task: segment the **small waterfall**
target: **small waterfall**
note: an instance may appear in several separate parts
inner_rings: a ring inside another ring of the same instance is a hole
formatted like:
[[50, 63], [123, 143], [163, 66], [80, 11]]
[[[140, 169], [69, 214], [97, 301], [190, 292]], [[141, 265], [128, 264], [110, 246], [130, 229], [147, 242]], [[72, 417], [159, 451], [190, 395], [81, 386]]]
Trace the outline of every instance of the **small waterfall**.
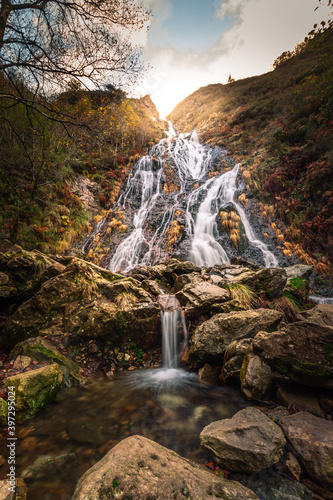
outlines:
[[[180, 304], [174, 295], [162, 295], [157, 299], [162, 309], [161, 314], [162, 338], [163, 369], [175, 369], [178, 367], [178, 363], [181, 345], [187, 342], [187, 332], [185, 319]], [[182, 334], [185, 342], [181, 342], [181, 336]]]

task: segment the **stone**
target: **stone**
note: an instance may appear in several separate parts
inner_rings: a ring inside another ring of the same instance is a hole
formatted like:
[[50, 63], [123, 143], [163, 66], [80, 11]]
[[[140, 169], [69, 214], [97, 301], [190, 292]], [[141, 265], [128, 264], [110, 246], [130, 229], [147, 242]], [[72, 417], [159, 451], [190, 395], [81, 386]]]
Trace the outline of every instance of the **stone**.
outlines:
[[333, 326], [333, 304], [320, 304], [309, 310], [303, 312], [298, 315], [299, 321], [306, 321], [312, 323], [316, 325], [329, 326]]
[[116, 346], [129, 338], [144, 350], [157, 345], [160, 339], [160, 309], [151, 295], [142, 288], [140, 283], [132, 278], [127, 278], [78, 259], [73, 259], [63, 273], [45, 282], [37, 293], [29, 300], [20, 306], [7, 323], [2, 336], [2, 343], [9, 347], [30, 337], [76, 334], [89, 338], [102, 338], [108, 340], [112, 346]]
[[10, 354], [10, 359], [26, 358], [31, 360], [32, 359], [39, 362], [49, 362], [58, 364], [63, 374], [63, 385], [68, 387], [74, 385], [80, 385], [87, 382], [87, 380], [83, 375], [83, 370], [75, 363], [64, 355], [49, 341], [41, 337], [31, 338], [17, 344]]
[[287, 282], [287, 275], [284, 269], [280, 268], [264, 268], [257, 272], [253, 275], [244, 277], [236, 282], [246, 285], [254, 292], [268, 299], [273, 299], [281, 297]]
[[58, 456], [43, 455], [39, 457], [30, 465], [22, 472], [21, 476], [26, 482], [39, 480], [43, 478], [47, 478], [56, 470], [69, 473], [69, 469], [77, 456], [73, 453], [58, 455]]
[[297, 454], [298, 459], [310, 477], [316, 482], [323, 487], [329, 489], [333, 489], [333, 422], [319, 418], [307, 412], [299, 412], [282, 419], [280, 424], [285, 434], [287, 439]]
[[259, 474], [245, 474], [233, 473], [230, 477], [235, 480], [238, 481], [256, 493], [261, 500], [315, 500], [311, 492], [307, 487], [295, 480], [279, 474], [271, 469], [261, 471]]
[[16, 478], [13, 485], [14, 491], [9, 490], [10, 484], [5, 480], [0, 481], [0, 500], [26, 500], [28, 491], [28, 489], [25, 483], [22, 478]]
[[29, 367], [30, 364], [32, 360], [31, 357], [26, 356], [22, 355], [18, 355], [17, 357], [15, 356], [12, 357], [15, 359], [13, 366], [13, 369], [16, 370], [23, 370]]
[[244, 357], [240, 375], [241, 387], [242, 392], [248, 399], [263, 400], [267, 401], [270, 398], [273, 379], [271, 368], [267, 364], [263, 362], [259, 356], [253, 354], [252, 347], [249, 348]]
[[300, 386], [297, 387], [283, 384], [278, 387], [277, 394], [277, 399], [278, 403], [287, 407], [293, 405], [299, 411], [305, 411], [311, 413], [316, 416], [321, 418], [325, 418], [325, 413], [319, 405], [318, 396], [314, 390]]
[[224, 353], [227, 347], [235, 340], [254, 337], [261, 329], [275, 329], [282, 319], [282, 314], [278, 311], [266, 309], [258, 309], [256, 310], [240, 311], [232, 312], [228, 314], [218, 314], [203, 323], [196, 329], [191, 341], [190, 355], [194, 365], [202, 365], [206, 362], [222, 366]]
[[220, 381], [225, 382], [229, 379], [239, 381], [241, 369], [245, 353], [252, 343], [252, 339], [244, 339], [239, 341], [235, 341], [230, 344], [226, 350], [224, 357], [222, 369], [220, 376]]
[[279, 382], [288, 382], [310, 387], [333, 388], [333, 327], [329, 326], [323, 326], [306, 321], [298, 321], [288, 325], [284, 328], [278, 331], [270, 333], [262, 332], [258, 333], [253, 340], [253, 349], [254, 353], [260, 356], [264, 362], [268, 364], [271, 368], [274, 376]]
[[51, 401], [53, 400], [57, 393], [62, 382], [63, 375], [57, 363], [52, 365], [45, 366], [39, 369], [15, 375], [4, 380], [5, 387], [15, 387], [16, 417], [17, 423], [21, 423], [34, 416]]
[[300, 278], [306, 280], [308, 280], [311, 276], [313, 272], [313, 266], [311, 266], [300, 264], [299, 264], [289, 267], [285, 267], [284, 269], [287, 275], [288, 283], [291, 279], [296, 278]]
[[190, 274], [185, 274], [178, 276], [175, 280], [174, 284], [174, 288], [175, 294], [183, 289], [185, 285], [191, 284], [194, 286], [206, 281], [201, 275], [200, 273], [188, 273]]
[[83, 475], [76, 487], [72, 500], [100, 500], [108, 498], [131, 498], [137, 500], [180, 500], [187, 499], [222, 498], [226, 500], [253, 500], [258, 498], [253, 492], [236, 482], [227, 480], [212, 473], [203, 467], [179, 456], [174, 452], [142, 436], [131, 436], [118, 444], [113, 448], [96, 464]]
[[226, 290], [203, 280], [198, 281], [196, 279], [195, 281], [185, 285], [180, 291], [176, 293], [176, 296], [182, 306], [186, 308], [186, 315], [188, 319], [197, 318], [208, 311], [212, 305], [224, 302], [229, 300], [229, 292]]
[[146, 291], [151, 295], [155, 296], [155, 297], [161, 294], [161, 290], [158, 284], [154, 280], [150, 280], [144, 279], [142, 282], [142, 286], [145, 291]]
[[163, 274], [168, 278], [169, 278], [173, 275], [179, 276], [181, 275], [193, 273], [199, 273], [201, 272], [201, 268], [196, 265], [192, 262], [188, 261], [177, 261], [173, 258], [174, 262], [170, 261], [170, 262], [165, 269]]
[[54, 277], [63, 272], [65, 268], [63, 265], [38, 251], [28, 252], [17, 246], [8, 246], [6, 253], [0, 253], [0, 267], [1, 275], [5, 274], [7, 276], [5, 285], [10, 287], [7, 298], [11, 297], [15, 300], [18, 299], [21, 301], [29, 298], [40, 289], [41, 285], [49, 279]]
[[0, 425], [2, 426], [6, 426], [7, 424], [8, 406], [8, 405], [7, 401], [0, 397]]
[[217, 384], [219, 379], [219, 375], [221, 371], [221, 367], [219, 367], [212, 365], [206, 364], [199, 370], [198, 374], [198, 378], [203, 381], [207, 383], [212, 385], [216, 385]]
[[282, 455], [284, 446], [286, 442], [282, 430], [258, 409], [249, 407], [236, 413], [231, 419], [226, 419], [214, 422], [204, 428], [200, 435], [201, 446], [210, 453], [214, 461], [228, 470], [232, 471], [252, 473], [257, 472], [269, 467], [278, 461]]

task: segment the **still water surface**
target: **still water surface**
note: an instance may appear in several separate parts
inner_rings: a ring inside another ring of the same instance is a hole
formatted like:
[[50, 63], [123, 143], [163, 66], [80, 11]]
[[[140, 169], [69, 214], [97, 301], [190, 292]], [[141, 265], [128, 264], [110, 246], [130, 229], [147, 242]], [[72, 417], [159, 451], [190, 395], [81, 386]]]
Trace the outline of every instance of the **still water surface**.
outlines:
[[[53, 403], [48, 406], [38, 418], [32, 419], [18, 429], [17, 456], [17, 477], [39, 457], [45, 455], [57, 456], [69, 454], [68, 459], [64, 456], [44, 471], [40, 471], [38, 479], [26, 479], [29, 489], [28, 500], [69, 500], [81, 475], [99, 460], [114, 446], [123, 439], [131, 435], [140, 434], [157, 442], [185, 457], [204, 464], [209, 458], [200, 448], [199, 434], [204, 427], [213, 421], [233, 416], [236, 412], [248, 405], [237, 389], [225, 386], [210, 386], [199, 381], [196, 375], [177, 369], [157, 369], [118, 373], [111, 381], [104, 380], [92, 382], [82, 387], [74, 387], [61, 390]], [[1, 469], [1, 476], [5, 478], [6, 473], [4, 465]], [[4, 446], [1, 453], [5, 456], [6, 452]]]

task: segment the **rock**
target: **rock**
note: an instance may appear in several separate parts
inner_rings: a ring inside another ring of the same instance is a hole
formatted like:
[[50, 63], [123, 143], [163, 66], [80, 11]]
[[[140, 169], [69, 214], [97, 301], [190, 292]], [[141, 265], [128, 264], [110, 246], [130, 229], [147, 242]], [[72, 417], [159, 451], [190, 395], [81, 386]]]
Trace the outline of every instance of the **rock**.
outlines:
[[288, 325], [283, 329], [272, 333], [260, 332], [253, 340], [253, 348], [254, 354], [258, 354], [262, 359], [266, 363], [270, 366], [276, 379], [281, 382], [296, 382], [297, 384], [312, 387], [333, 388], [333, 327], [317, 325], [306, 321], [299, 321]]
[[222, 365], [224, 352], [229, 344], [236, 340], [253, 337], [262, 329], [273, 329], [277, 327], [282, 318], [282, 314], [276, 311], [267, 309], [258, 309], [254, 310], [232, 312], [228, 314], [217, 314], [198, 327], [192, 338], [192, 344], [190, 350], [190, 355], [196, 365], [206, 362], [211, 362], [217, 365]]
[[236, 341], [232, 342], [228, 347], [225, 353], [224, 358], [223, 365], [220, 377], [220, 382], [226, 382], [229, 378], [232, 380], [239, 380], [242, 365], [245, 353], [252, 343], [252, 339], [242, 339], [244, 340]]
[[16, 415], [16, 422], [21, 423], [27, 419], [33, 417], [55, 397], [61, 384], [63, 377], [61, 370], [57, 364], [47, 366], [31, 371], [12, 376], [4, 380], [4, 384], [7, 388], [11, 387], [15, 387]]
[[[28, 489], [25, 483], [22, 478], [16, 478], [15, 480], [8, 482], [6, 480], [0, 481], [0, 500], [26, 500], [28, 491]], [[8, 488], [11, 487], [11, 490]]]
[[12, 359], [15, 359], [13, 366], [13, 369], [16, 370], [23, 370], [27, 368], [30, 364], [32, 360], [31, 357], [26, 356], [22, 355], [18, 355], [17, 357], [15, 356], [14, 355]]
[[3, 332], [2, 342], [11, 347], [17, 343], [31, 337], [50, 335], [59, 335], [78, 334], [83, 337], [107, 339], [114, 346], [118, 345], [129, 337], [140, 347], [146, 349], [154, 346], [158, 343], [160, 335], [160, 308], [154, 301], [153, 297], [142, 288], [140, 283], [131, 278], [124, 277], [78, 259], [73, 259], [64, 272], [52, 279], [48, 280], [34, 296], [20, 307], [9, 320]]
[[287, 279], [289, 284], [290, 279], [296, 278], [300, 278], [306, 280], [308, 280], [311, 276], [313, 272], [313, 266], [311, 266], [300, 264], [299, 264], [289, 267], [285, 267], [284, 269], [287, 275]]
[[170, 261], [170, 262], [165, 269], [163, 274], [168, 278], [172, 277], [174, 275], [178, 276], [186, 274], [195, 273], [199, 273], [201, 272], [201, 268], [196, 265], [192, 262], [188, 261], [177, 261], [173, 258], [174, 262]]
[[236, 311], [244, 311], [249, 310], [249, 307], [244, 304], [242, 304], [239, 300], [235, 299], [234, 299], [221, 304], [215, 304], [211, 307], [210, 311], [212, 315], [223, 313], [227, 314]]
[[54, 260], [38, 251], [30, 252], [24, 250], [20, 247], [11, 245], [6, 253], [0, 253], [0, 269], [3, 283], [3, 287], [0, 286], [0, 293], [5, 294], [2, 298], [11, 299], [14, 301], [20, 301], [29, 299], [32, 295], [38, 291], [43, 283], [52, 278], [58, 275], [64, 271], [65, 267]]
[[212, 365], [206, 364], [199, 370], [198, 374], [198, 378], [203, 381], [207, 383], [212, 385], [216, 385], [217, 384], [219, 379], [219, 375], [221, 371], [221, 367], [214, 366]]
[[244, 357], [240, 375], [241, 387], [242, 392], [248, 399], [265, 400], [269, 400], [271, 392], [271, 386], [273, 381], [273, 377], [271, 369], [267, 364], [263, 362], [259, 356], [253, 354], [252, 348], [249, 348]]
[[252, 475], [234, 473], [230, 477], [241, 483], [256, 493], [261, 500], [314, 500], [314, 497], [309, 489], [295, 480], [290, 479], [283, 475], [281, 475], [270, 469], [261, 471], [259, 474], [250, 474]]
[[151, 280], [144, 279], [142, 282], [142, 286], [144, 290], [148, 292], [150, 294], [156, 297], [157, 296], [162, 293], [160, 288], [158, 284], [155, 281]]
[[88, 380], [82, 375], [83, 371], [78, 365], [64, 355], [50, 342], [48, 340], [41, 337], [37, 337], [18, 343], [10, 354], [10, 359], [26, 358], [31, 360], [32, 359], [39, 362], [49, 362], [58, 364], [63, 374], [63, 386], [81, 385]]
[[0, 425], [3, 426], [7, 426], [8, 405], [7, 401], [0, 397]]
[[291, 477], [297, 479], [295, 480], [300, 481], [301, 477], [302, 471], [301, 467], [298, 461], [295, 457], [294, 455], [289, 452], [286, 456], [284, 462], [282, 471]]
[[270, 466], [278, 461], [282, 455], [284, 446], [286, 442], [281, 429], [269, 419], [258, 409], [249, 407], [236, 413], [231, 419], [226, 419], [214, 422], [204, 428], [200, 435], [201, 445], [204, 449], [210, 453], [215, 462], [230, 471], [245, 472], [249, 473], [254, 472], [258, 472]]
[[194, 286], [206, 281], [200, 273], [188, 273], [190, 274], [185, 274], [178, 276], [175, 280], [174, 284], [174, 288], [175, 294], [183, 289], [185, 285], [191, 284]]
[[199, 281], [195, 280], [195, 281], [184, 286], [180, 291], [176, 293], [176, 296], [182, 306], [186, 308], [186, 315], [189, 319], [198, 317], [208, 311], [212, 305], [224, 302], [229, 300], [229, 292], [221, 288], [206, 281], [202, 280]]
[[254, 493], [236, 482], [227, 480], [213, 474], [201, 466], [181, 457], [174, 452], [141, 436], [131, 436], [118, 444], [107, 453], [104, 458], [87, 471], [80, 480], [75, 490], [72, 500], [100, 500], [108, 498], [132, 498], [136, 500], [146, 500], [150, 498], [156, 500], [173, 500], [215, 498], [223, 498], [227, 500], [236, 500], [259, 499]]
[[74, 453], [69, 453], [57, 456], [43, 455], [37, 458], [31, 465], [24, 469], [21, 475], [25, 481], [35, 481], [46, 477], [47, 479], [55, 470], [61, 470], [64, 474], [67, 468], [67, 473], [69, 473], [69, 469], [76, 457]]
[[278, 403], [287, 407], [293, 405], [299, 411], [305, 411], [311, 413], [316, 416], [321, 418], [325, 418], [325, 413], [320, 406], [318, 400], [318, 396], [315, 391], [307, 388], [284, 385], [279, 385], [277, 393], [277, 399]]
[[281, 297], [287, 282], [287, 275], [284, 269], [280, 268], [264, 268], [257, 272], [253, 275], [244, 277], [236, 281], [239, 283], [246, 285], [254, 292], [269, 299], [273, 299]]
[[329, 326], [333, 326], [333, 304], [320, 304], [309, 310], [303, 312], [298, 315], [299, 321], [306, 321], [315, 325]]
[[333, 487], [333, 422], [319, 418], [307, 412], [299, 412], [282, 419], [280, 424], [285, 434], [287, 439], [297, 454], [298, 459], [310, 477], [315, 481], [319, 483], [322, 487], [330, 489]]

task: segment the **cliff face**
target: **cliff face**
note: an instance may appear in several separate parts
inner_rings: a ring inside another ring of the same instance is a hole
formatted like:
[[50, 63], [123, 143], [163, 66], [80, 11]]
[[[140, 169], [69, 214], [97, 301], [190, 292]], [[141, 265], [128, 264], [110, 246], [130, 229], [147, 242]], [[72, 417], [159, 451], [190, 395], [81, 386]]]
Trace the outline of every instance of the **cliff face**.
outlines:
[[280, 57], [275, 63], [276, 69], [266, 74], [230, 83], [226, 85], [216, 84], [199, 89], [179, 104], [168, 117], [181, 131], [196, 129], [202, 141], [227, 148], [229, 154], [242, 163], [246, 170], [244, 174], [248, 191], [273, 210], [282, 229], [281, 245], [287, 243], [286, 250], [296, 253], [301, 261], [316, 265], [318, 271], [329, 274], [330, 260], [333, 255], [331, 229], [333, 221], [330, 210], [333, 201], [332, 168], [333, 149], [332, 118], [333, 105], [332, 88], [332, 65], [333, 29], [328, 29], [305, 44], [292, 56]]

